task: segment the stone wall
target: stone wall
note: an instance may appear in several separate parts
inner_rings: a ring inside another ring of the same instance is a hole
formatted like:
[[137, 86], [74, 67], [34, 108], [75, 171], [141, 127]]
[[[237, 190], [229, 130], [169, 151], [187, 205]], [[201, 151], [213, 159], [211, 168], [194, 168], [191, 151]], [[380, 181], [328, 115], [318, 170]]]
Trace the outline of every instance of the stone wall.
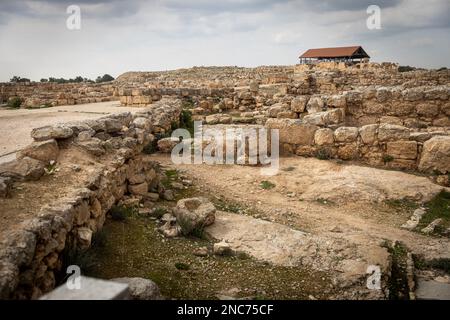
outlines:
[[266, 123], [267, 129], [279, 129], [281, 153], [287, 155], [313, 156], [323, 159], [334, 159], [351, 160], [368, 164], [372, 166], [396, 169], [419, 170], [426, 173], [435, 174], [446, 174], [450, 172], [450, 136], [442, 132], [431, 133], [427, 132], [414, 132], [403, 126], [385, 123], [379, 124], [371, 124], [360, 127], [352, 127], [342, 126], [335, 129], [321, 127], [293, 119], [268, 119]]
[[169, 131], [173, 123], [179, 121], [181, 106], [179, 101], [163, 99], [155, 104], [153, 108], [136, 114], [124, 113], [112, 115], [100, 119], [57, 125], [34, 129], [32, 135], [35, 141], [18, 154], [18, 159], [0, 166], [0, 176], [12, 182], [20, 180], [37, 180], [42, 176], [50, 161], [59, 159], [59, 154], [64, 150], [75, 148], [105, 164], [91, 172], [90, 177], [83, 187], [72, 190], [70, 194], [41, 208], [39, 214], [23, 222], [7, 235], [2, 235], [0, 246], [0, 299], [23, 299], [36, 298], [54, 288], [57, 274], [63, 266], [63, 259], [71, 250], [88, 248], [96, 232], [102, 228], [108, 212], [114, 204], [128, 194], [142, 198], [146, 197], [149, 191], [157, 192], [160, 187], [157, 163], [142, 154], [143, 148], [154, 140], [155, 135]]
[[37, 108], [43, 106], [52, 106], [80, 104], [109, 101], [118, 99], [115, 92], [115, 85], [112, 83], [99, 84], [91, 83], [69, 83], [65, 84], [51, 83], [44, 83], [31, 82], [27, 83], [0, 83], [0, 103], [5, 103], [11, 98], [18, 97], [23, 99], [22, 107], [29, 108]]

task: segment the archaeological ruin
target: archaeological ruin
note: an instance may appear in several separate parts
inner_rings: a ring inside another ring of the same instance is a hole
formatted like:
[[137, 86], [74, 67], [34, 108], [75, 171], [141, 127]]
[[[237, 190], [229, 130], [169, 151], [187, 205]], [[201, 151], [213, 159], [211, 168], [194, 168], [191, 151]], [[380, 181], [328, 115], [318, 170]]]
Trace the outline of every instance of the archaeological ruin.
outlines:
[[[108, 83], [0, 83], [0, 105], [18, 98], [21, 102], [18, 110], [0, 109], [0, 121], [4, 127], [30, 123], [22, 144], [7, 144], [7, 137], [0, 155], [0, 299], [44, 299], [67, 280], [68, 265], [80, 265], [82, 275], [106, 280], [119, 278], [128, 283], [131, 296], [137, 299], [185, 298], [214, 299], [238, 298], [301, 299], [419, 299], [450, 298], [450, 74], [450, 69], [417, 69], [401, 73], [396, 63], [322, 61], [288, 66], [234, 67], [199, 67], [157, 72], [127, 72]], [[179, 128], [192, 130], [194, 120], [211, 129], [248, 128], [279, 130], [280, 169], [274, 176], [259, 176], [260, 164], [173, 164], [170, 151], [181, 141], [170, 133]], [[134, 278], [145, 279], [151, 293], [136, 293], [143, 284]], [[36, 126], [28, 120], [31, 115], [48, 117]], [[377, 274], [369, 270], [378, 270], [381, 278], [369, 285], [370, 277]], [[108, 106], [107, 110], [96, 111], [95, 105]], [[358, 48], [358, 58], [363, 58], [364, 49]], [[72, 114], [82, 104], [83, 110]]]

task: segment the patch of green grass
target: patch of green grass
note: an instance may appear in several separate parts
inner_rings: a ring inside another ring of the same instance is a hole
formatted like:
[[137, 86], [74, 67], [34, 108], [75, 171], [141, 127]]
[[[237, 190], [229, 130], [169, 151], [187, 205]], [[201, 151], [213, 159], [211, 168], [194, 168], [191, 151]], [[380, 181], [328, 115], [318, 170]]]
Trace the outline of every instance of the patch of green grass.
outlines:
[[189, 270], [190, 268], [188, 264], [180, 262], [176, 262], [175, 265], [176, 269], [181, 270]]
[[445, 230], [450, 227], [450, 192], [443, 190], [438, 194], [432, 200], [425, 204], [426, 212], [422, 218], [417, 228], [419, 230], [425, 227], [430, 223], [436, 219], [441, 218], [442, 220], [441, 224], [435, 229], [435, 233], [440, 234], [444, 234]]
[[441, 270], [445, 272], [450, 274], [450, 259], [448, 258], [439, 258], [426, 261], [422, 255], [414, 255], [413, 257], [415, 269], [416, 268], [420, 270], [435, 269]]
[[116, 221], [123, 221], [132, 216], [138, 214], [138, 210], [137, 207], [129, 207], [116, 205], [111, 208], [110, 213], [112, 219]]
[[159, 219], [160, 218], [166, 213], [167, 213], [167, 209], [166, 209], [162, 207], [158, 207], [152, 212], [152, 216], [153, 216]]
[[389, 292], [389, 299], [394, 300], [405, 300], [409, 299], [409, 290], [407, 278], [406, 274], [407, 262], [407, 256], [408, 250], [402, 243], [398, 242], [391, 243], [387, 241], [382, 245], [387, 248], [388, 252], [391, 254], [392, 260], [391, 274], [388, 282]]
[[165, 174], [168, 178], [175, 179], [178, 177], [178, 173], [176, 169], [170, 169], [165, 171]]
[[388, 199], [384, 200], [384, 203], [389, 206], [395, 209], [401, 209], [411, 211], [416, 209], [420, 206], [417, 203], [409, 199], [405, 198], [403, 199]]
[[172, 181], [177, 180], [178, 178], [178, 173], [176, 169], [170, 169], [165, 171], [165, 176], [161, 181], [162, 185], [166, 188], [170, 190]]
[[242, 209], [242, 207], [238, 204], [237, 203], [220, 200], [216, 200], [218, 201], [213, 201], [216, 208], [222, 211], [230, 212], [235, 213], [239, 213]]
[[261, 181], [260, 186], [261, 188], [266, 190], [273, 189], [276, 185], [273, 183], [269, 181], [265, 180], [263, 181]]

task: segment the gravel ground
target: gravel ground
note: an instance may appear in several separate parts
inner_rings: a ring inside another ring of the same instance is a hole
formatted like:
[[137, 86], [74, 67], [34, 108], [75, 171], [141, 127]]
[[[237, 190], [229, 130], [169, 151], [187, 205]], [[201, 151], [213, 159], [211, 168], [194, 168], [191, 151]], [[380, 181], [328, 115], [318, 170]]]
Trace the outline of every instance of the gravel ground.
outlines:
[[126, 107], [122, 107], [116, 100], [111, 102], [106, 102], [67, 106], [61, 106], [42, 109], [36, 109], [32, 110], [24, 109], [15, 110], [7, 109], [0, 109], [0, 163], [14, 159], [16, 152], [32, 142], [32, 138], [30, 137], [30, 133], [33, 128], [54, 124], [60, 122], [64, 122], [87, 119], [99, 118], [107, 114], [128, 111], [133, 112], [142, 111], [142, 108]]

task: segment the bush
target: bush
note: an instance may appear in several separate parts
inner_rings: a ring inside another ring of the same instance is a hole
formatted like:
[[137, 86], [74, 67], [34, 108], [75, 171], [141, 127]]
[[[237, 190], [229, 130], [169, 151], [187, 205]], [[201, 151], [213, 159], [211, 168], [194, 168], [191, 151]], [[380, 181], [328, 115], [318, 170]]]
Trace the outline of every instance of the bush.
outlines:
[[10, 80], [10, 82], [16, 83], [23, 82], [30, 82], [30, 79], [26, 78], [22, 78], [18, 76], [13, 76]]
[[261, 188], [266, 190], [271, 189], [275, 187], [275, 184], [270, 182], [271, 181], [262, 181], [260, 184], [260, 186]]
[[316, 155], [317, 158], [321, 160], [327, 160], [332, 158], [331, 151], [327, 148], [321, 148], [317, 150], [315, 155]]
[[383, 160], [385, 164], [390, 162], [394, 160], [394, 157], [390, 155], [384, 155], [383, 158]]
[[96, 82], [99, 83], [105, 82], [109, 82], [114, 80], [114, 76], [113, 78], [112, 76], [108, 74], [104, 74], [103, 76], [99, 76], [96, 78]]
[[399, 66], [398, 68], [398, 72], [407, 72], [416, 70], [416, 68], [409, 66]]
[[10, 98], [7, 103], [7, 107], [10, 108], [15, 109], [19, 109], [21, 106], [24, 100], [19, 97], [12, 97], [14, 98]]
[[183, 128], [188, 130], [192, 136], [194, 133], [194, 124], [191, 111], [185, 109], [181, 111], [180, 118], [180, 123], [179, 128]]
[[129, 217], [136, 213], [136, 208], [130, 207], [120, 206], [116, 205], [111, 208], [110, 213], [112, 219], [118, 221], [123, 221], [127, 219], [127, 217]]

